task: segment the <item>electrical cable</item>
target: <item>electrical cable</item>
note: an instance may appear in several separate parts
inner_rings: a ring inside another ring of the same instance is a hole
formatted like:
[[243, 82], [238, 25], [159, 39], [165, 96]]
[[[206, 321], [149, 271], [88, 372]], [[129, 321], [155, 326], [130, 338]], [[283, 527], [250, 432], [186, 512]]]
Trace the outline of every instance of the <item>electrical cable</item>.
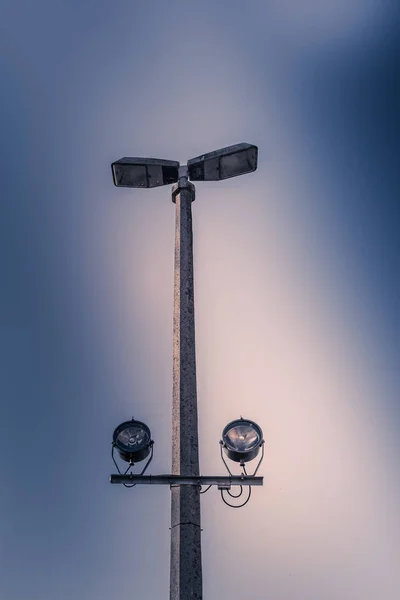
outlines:
[[225, 490], [221, 489], [220, 491], [221, 493], [221, 497], [224, 503], [228, 506], [234, 508], [241, 508], [247, 504], [250, 499], [251, 495], [251, 486], [249, 486], [249, 491], [248, 496], [245, 502], [240, 505], [235, 505], [228, 503], [224, 497], [223, 492]]
[[233, 498], [240, 498], [243, 493], [243, 487], [244, 486], [240, 485], [240, 490], [239, 494], [235, 495], [236, 494], [232, 494], [230, 490], [227, 490], [227, 493]]

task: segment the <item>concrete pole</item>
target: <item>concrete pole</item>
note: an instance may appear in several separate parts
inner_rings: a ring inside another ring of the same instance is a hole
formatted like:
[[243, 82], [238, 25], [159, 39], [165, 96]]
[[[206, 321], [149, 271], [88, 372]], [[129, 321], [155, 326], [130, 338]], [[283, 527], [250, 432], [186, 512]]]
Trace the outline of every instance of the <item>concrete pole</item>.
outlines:
[[[179, 182], [172, 187], [172, 199], [176, 204], [173, 339], [173, 399], [172, 422], [172, 475], [199, 476], [198, 433], [195, 340], [194, 302], [192, 214], [191, 205], [195, 198], [195, 188], [187, 179], [187, 168], [181, 170]], [[170, 576], [170, 600], [202, 600], [202, 566], [199, 486], [186, 485], [182, 487], [171, 485], [171, 553]]]

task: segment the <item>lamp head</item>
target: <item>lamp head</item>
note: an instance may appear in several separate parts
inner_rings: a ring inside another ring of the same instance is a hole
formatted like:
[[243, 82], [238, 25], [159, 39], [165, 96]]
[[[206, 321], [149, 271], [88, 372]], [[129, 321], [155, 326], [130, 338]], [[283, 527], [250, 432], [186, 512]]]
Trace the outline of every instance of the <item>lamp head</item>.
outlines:
[[176, 183], [178, 179], [179, 162], [160, 159], [148, 158], [139, 158], [125, 157], [111, 164], [114, 183], [116, 187], [145, 188], [151, 188]]
[[257, 146], [246, 143], [240, 143], [205, 154], [189, 160], [187, 165], [188, 167], [189, 177], [191, 181], [215, 181], [222, 180], [255, 171], [257, 167], [258, 150]]
[[121, 423], [114, 431], [113, 436], [113, 444], [117, 449], [122, 460], [133, 464], [142, 461], [149, 455], [152, 444], [150, 429], [143, 422], [132, 420]]
[[222, 445], [225, 452], [230, 459], [236, 462], [247, 462], [253, 460], [257, 455], [263, 443], [264, 443], [262, 430], [255, 422], [246, 419], [240, 418], [229, 423], [224, 429], [222, 435]]

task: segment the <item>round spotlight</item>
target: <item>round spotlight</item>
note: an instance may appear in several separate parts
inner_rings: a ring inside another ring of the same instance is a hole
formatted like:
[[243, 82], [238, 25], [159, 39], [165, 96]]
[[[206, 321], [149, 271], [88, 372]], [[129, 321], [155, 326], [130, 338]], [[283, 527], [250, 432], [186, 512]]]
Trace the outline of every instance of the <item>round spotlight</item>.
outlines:
[[222, 444], [225, 452], [230, 459], [236, 462], [247, 462], [252, 460], [256, 457], [263, 442], [263, 434], [261, 428], [253, 421], [242, 418], [231, 422], [224, 428], [222, 435]]
[[122, 460], [131, 463], [139, 462], [145, 459], [150, 453], [152, 443], [150, 430], [143, 422], [132, 420], [121, 424], [116, 428], [113, 434], [113, 444], [117, 449]]

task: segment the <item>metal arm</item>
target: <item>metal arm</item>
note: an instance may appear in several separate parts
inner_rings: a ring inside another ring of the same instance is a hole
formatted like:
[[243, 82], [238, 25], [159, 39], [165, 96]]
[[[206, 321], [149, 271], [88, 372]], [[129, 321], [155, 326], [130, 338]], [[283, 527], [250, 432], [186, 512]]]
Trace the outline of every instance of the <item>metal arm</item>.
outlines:
[[115, 484], [151, 484], [180, 486], [185, 485], [193, 485], [197, 486], [208, 485], [218, 486], [219, 489], [230, 489], [232, 485], [241, 486], [263, 486], [263, 477], [257, 477], [241, 475], [225, 476], [198, 476], [194, 477], [168, 474], [151, 476], [153, 475], [113, 474], [110, 477], [110, 483]]

